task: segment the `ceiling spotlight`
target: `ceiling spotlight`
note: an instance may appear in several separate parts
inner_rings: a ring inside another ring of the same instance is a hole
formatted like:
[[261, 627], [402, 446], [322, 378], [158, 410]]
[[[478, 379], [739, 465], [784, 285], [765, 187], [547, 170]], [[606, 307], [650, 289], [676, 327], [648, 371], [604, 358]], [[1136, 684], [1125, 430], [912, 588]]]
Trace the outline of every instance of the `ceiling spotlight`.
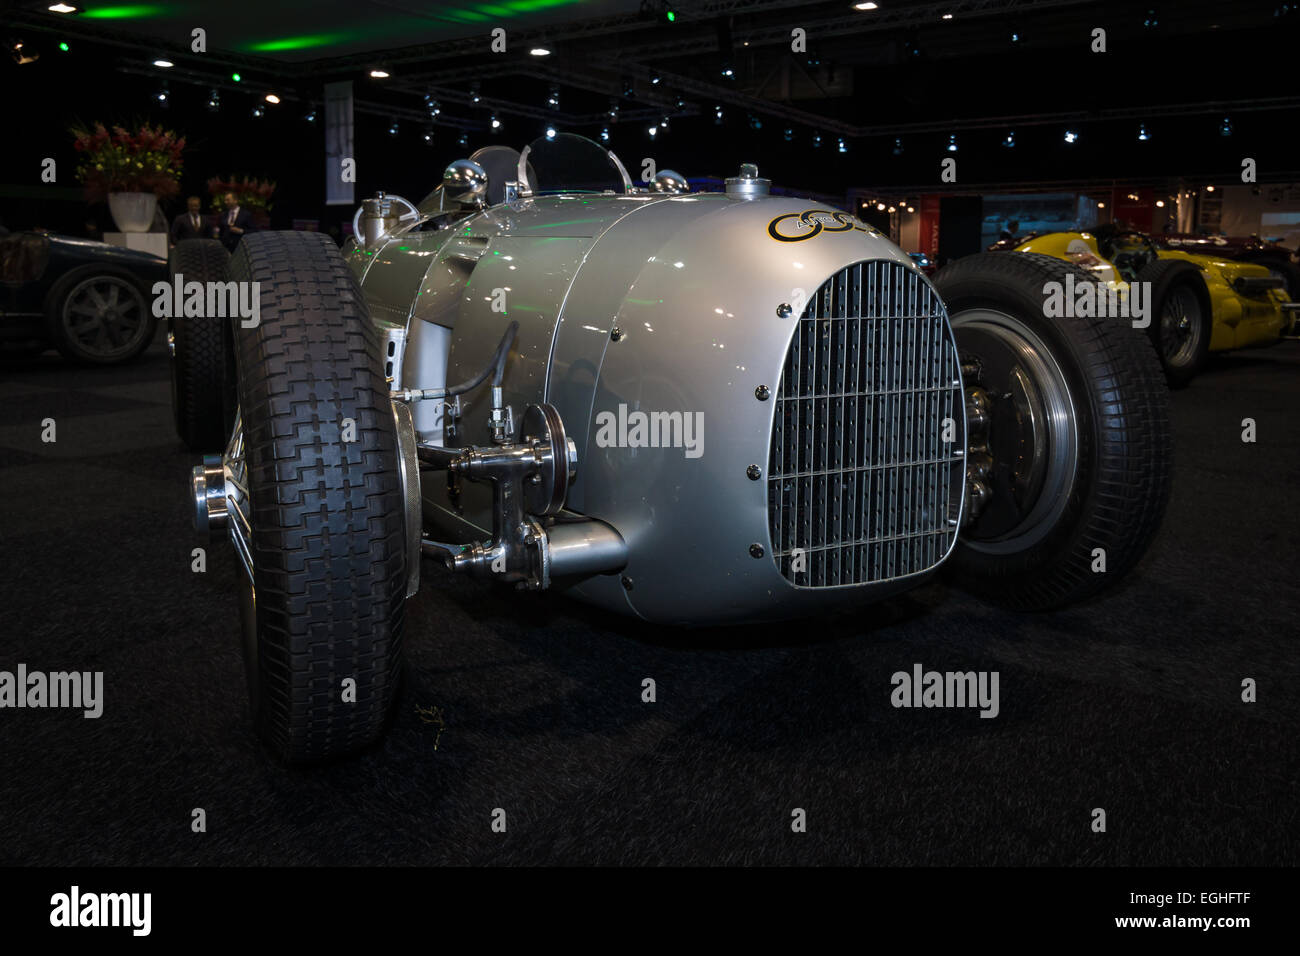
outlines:
[[635, 88], [632, 79], [628, 77], [624, 77], [622, 84], [622, 96], [626, 98], [634, 98], [635, 94]]
[[715, 107], [715, 125], [722, 125], [724, 117], [724, 112], [722, 107], [719, 105]]
[[653, 85], [657, 85], [661, 82], [661, 78], [660, 74], [656, 71], [651, 70], [650, 75], [650, 83]]
[[1230, 117], [1224, 117], [1219, 128], [1221, 135], [1225, 136], [1231, 136], [1233, 133], [1233, 126]]
[[261, 103], [257, 103], [251, 110], [251, 117], [255, 119], [260, 119], [264, 117], [265, 111]]
[[471, 100], [475, 105], [481, 101], [480, 83], [474, 82], [471, 87]]
[[1011, 41], [1013, 44], [1022, 42], [1022, 35], [1017, 32], [1013, 32], [1011, 35]]
[[896, 207], [891, 205], [892, 206], [889, 206], [887, 211], [892, 214], [896, 211]]
[[812, 142], [812, 148], [819, 148], [822, 144], [822, 136], [819, 131], [813, 133]]
[[398, 120], [391, 120], [387, 132], [390, 137], [397, 137], [400, 131]]
[[903, 144], [901, 138], [896, 138], [894, 142], [892, 151], [894, 156], [898, 156], [903, 154], [904, 150]]
[[1102, 209], [1106, 207], [1106, 203], [1103, 201], [1099, 201], [1097, 205], [1099, 209]]
[[422, 139], [425, 144], [429, 146], [432, 146], [434, 142], [434, 133], [431, 129], [425, 131], [422, 135]]
[[317, 116], [316, 110], [314, 106], [309, 106], [303, 117], [306, 122], [313, 125], [316, 122]]
[[265, 97], [266, 102], [273, 104], [278, 104], [282, 101], [279, 96], [273, 93], [268, 93]]
[[1216, 187], [1213, 185], [1207, 185], [1205, 188], [1207, 193], [1208, 192], [1214, 192]]
[[1068, 144], [1073, 144], [1079, 139], [1079, 133], [1072, 129], [1067, 129], [1064, 134], [1064, 141]]
[[945, 20], [949, 20], [953, 19], [953, 14], [949, 13], [943, 14], [941, 19]]
[[1148, 9], [1146, 12], [1146, 16], [1143, 22], [1143, 27], [1148, 28], [1153, 28], [1159, 25], [1155, 9]]
[[955, 134], [950, 134], [949, 140], [946, 149], [950, 152], [954, 152], [958, 151], [957, 138]]
[[65, 14], [71, 13], [76, 11], [77, 7], [64, 3], [60, 2], [49, 6], [46, 8], [51, 12]]
[[659, 128], [657, 125], [650, 125], [647, 130], [649, 135], [652, 139], [656, 136]]
[[462, 130], [459, 135], [457, 142], [461, 148], [467, 148], [468, 144], [468, 134]]
[[548, 126], [545, 131], [545, 135], [548, 140], [553, 140], [557, 134], [556, 129], [552, 126]]
[[1137, 137], [1139, 141], [1147, 141], [1151, 138], [1144, 124], [1140, 124]]
[[557, 85], [552, 85], [550, 88], [547, 103], [552, 109], [558, 109], [560, 104], [559, 95], [559, 89]]
[[910, 213], [914, 213], [915, 211], [914, 207], [910, 205], [906, 206], [906, 210], [910, 215]]
[[884, 202], [877, 202], [876, 207], [878, 211], [885, 211], [887, 207]]
[[608, 142], [610, 138], [609, 128], [605, 127], [601, 129], [599, 136], [602, 142]]
[[371, 69], [369, 73], [370, 78], [381, 79], [389, 78], [391, 74], [385, 70], [381, 69]]
[[786, 127], [783, 132], [784, 140], [787, 142], [791, 142], [794, 137], [794, 132], [792, 127]]
[[1002, 145], [1007, 148], [1015, 148], [1015, 132], [1013, 130], [1008, 132], [1002, 141]]
[[620, 110], [620, 106], [617, 100], [611, 99], [607, 115], [611, 121], [617, 121]]
[[13, 58], [18, 65], [24, 65], [34, 62], [39, 59], [39, 54], [25, 49], [24, 41], [18, 40], [9, 44]]
[[1164, 200], [1157, 200], [1155, 204], [1157, 208], [1164, 208], [1165, 204]]
[[734, 70], [729, 66], [725, 66], [721, 71], [721, 75], [726, 78], [734, 78]]
[[762, 122], [759, 118], [754, 116], [751, 114], [748, 119], [749, 124], [752, 129], [757, 130], [762, 129]]
[[238, 83], [242, 81], [242, 76], [237, 72], [231, 73], [231, 78], [232, 82]]
[[837, 149], [839, 153], [843, 154], [848, 152], [848, 148], [845, 141], [842, 137], [838, 139]]
[[425, 94], [423, 99], [425, 106], [431, 117], [435, 117], [439, 115], [441, 111], [440, 102], [431, 94]]
[[551, 55], [551, 50], [544, 46], [538, 46], [530, 49], [530, 55], [536, 57], [543, 57]]
[[218, 89], [212, 89], [207, 100], [206, 107], [210, 112], [217, 112], [220, 108], [220, 95]]
[[68, 52], [70, 48], [68, 42], [59, 42], [58, 49], [62, 52]]
[[490, 124], [491, 128], [495, 130], [501, 128], [501, 122], [495, 114], [492, 114], [490, 118]]
[[878, 9], [878, 4], [874, 2], [860, 2], [854, 4], [854, 9], [861, 11], [869, 11]]
[[679, 94], [675, 100], [675, 109], [680, 111], [686, 109], [686, 102], [683, 96]]
[[160, 58], [153, 61], [153, 66], [164, 69], [171, 68], [175, 65], [172, 61]]
[[169, 99], [169, 90], [166, 82], [164, 81], [160, 88], [154, 93], [154, 98], [160, 107], [167, 108]]
[[661, 128], [667, 130], [669, 127], [669, 116], [664, 116], [659, 124]]

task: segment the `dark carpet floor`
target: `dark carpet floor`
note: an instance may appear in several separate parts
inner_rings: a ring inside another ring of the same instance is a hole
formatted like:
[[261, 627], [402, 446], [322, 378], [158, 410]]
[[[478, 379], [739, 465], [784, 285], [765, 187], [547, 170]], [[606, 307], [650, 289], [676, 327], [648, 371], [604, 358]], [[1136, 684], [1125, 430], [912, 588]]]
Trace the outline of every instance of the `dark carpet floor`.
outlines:
[[[0, 362], [0, 668], [104, 670], [106, 706], [98, 721], [57, 710], [0, 710], [0, 864], [316, 864], [727, 863], [1239, 865], [1300, 863], [1297, 502], [1300, 467], [1300, 343], [1286, 345], [1223, 357], [1173, 401], [1178, 456], [1173, 501], [1162, 532], [1138, 572], [1099, 599], [1065, 612], [1026, 617], [992, 608], [940, 583], [855, 613], [770, 627], [684, 632], [638, 626], [551, 595], [525, 595], [455, 578], [426, 561], [424, 587], [409, 615], [409, 667], [395, 727], [380, 748], [348, 763], [308, 771], [286, 770], [265, 757], [250, 730], [238, 640], [234, 555], [214, 546], [206, 574], [191, 573], [186, 478], [193, 461], [172, 433], [165, 355], [158, 344], [132, 367], [87, 370], [54, 356]], [[982, 720], [974, 710], [902, 710], [889, 706], [890, 675], [917, 662], [935, 670], [998, 670], [1002, 713]], [[1242, 418], [1258, 421], [1258, 443], [1240, 441]], [[641, 703], [642, 678], [657, 681], [658, 703]], [[1244, 677], [1258, 681], [1258, 703], [1240, 701]], [[39, 441], [43, 418], [57, 420], [57, 443]], [[792, 809], [807, 811], [807, 833], [791, 833]], [[1107, 832], [1091, 832], [1092, 808], [1106, 809]], [[207, 833], [190, 831], [194, 807], [207, 811]], [[491, 831], [493, 809], [506, 810], [507, 833]]]

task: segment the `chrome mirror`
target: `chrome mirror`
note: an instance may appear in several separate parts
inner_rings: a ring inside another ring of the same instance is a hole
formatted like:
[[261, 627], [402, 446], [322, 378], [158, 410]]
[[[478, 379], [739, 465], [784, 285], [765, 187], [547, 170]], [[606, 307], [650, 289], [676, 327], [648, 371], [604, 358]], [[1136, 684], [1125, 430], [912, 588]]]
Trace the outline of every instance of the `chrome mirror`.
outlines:
[[461, 159], [453, 162], [444, 169], [442, 184], [444, 194], [449, 200], [465, 205], [481, 206], [487, 193], [488, 185], [488, 174], [479, 164], [467, 159]]

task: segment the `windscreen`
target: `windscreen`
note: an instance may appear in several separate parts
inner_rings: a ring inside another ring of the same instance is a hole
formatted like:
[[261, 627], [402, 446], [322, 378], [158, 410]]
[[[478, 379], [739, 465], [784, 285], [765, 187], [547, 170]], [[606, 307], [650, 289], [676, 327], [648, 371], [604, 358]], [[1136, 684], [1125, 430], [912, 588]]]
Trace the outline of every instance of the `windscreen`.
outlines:
[[593, 141], [575, 134], [559, 133], [552, 138], [540, 137], [528, 146], [520, 160], [528, 165], [527, 179], [535, 194], [566, 192], [626, 192], [628, 185], [625, 172], [611, 152]]

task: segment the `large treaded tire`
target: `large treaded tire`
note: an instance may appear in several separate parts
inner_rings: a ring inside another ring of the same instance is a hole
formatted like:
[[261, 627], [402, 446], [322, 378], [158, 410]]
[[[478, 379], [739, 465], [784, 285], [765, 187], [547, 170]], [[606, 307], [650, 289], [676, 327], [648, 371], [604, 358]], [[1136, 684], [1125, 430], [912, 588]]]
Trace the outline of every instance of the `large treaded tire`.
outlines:
[[[354, 277], [329, 237], [307, 232], [261, 232], [245, 237], [231, 261], [233, 279], [260, 282], [260, 325], [249, 330], [234, 326], [239, 400], [246, 454], [255, 585], [255, 629], [244, 629], [254, 721], [272, 750], [285, 762], [309, 762], [344, 756], [365, 748], [380, 736], [395, 704], [400, 672], [406, 577], [404, 513], [394, 416], [381, 362], [379, 340]], [[355, 680], [355, 702], [344, 701], [346, 680]], [[345, 440], [348, 419], [355, 424], [355, 441]]]
[[[1202, 370], [1208, 361], [1212, 324], [1211, 305], [1207, 288], [1198, 268], [1189, 261], [1177, 259], [1158, 259], [1147, 264], [1137, 276], [1137, 281], [1150, 283], [1151, 322], [1148, 332], [1162, 365], [1169, 388], [1184, 388]], [[1199, 338], [1196, 349], [1182, 361], [1171, 363], [1166, 356], [1165, 344], [1162, 340], [1162, 317], [1167, 298], [1181, 286], [1186, 286], [1198, 304], [1200, 313], [1195, 320], [1200, 323]]]
[[[166, 320], [170, 341], [170, 361], [174, 419], [178, 435], [188, 449], [215, 453], [223, 448], [230, 436], [235, 402], [232, 345], [230, 323], [220, 317], [204, 316], [175, 316]], [[169, 256], [170, 276], [182, 275], [185, 282], [229, 282], [230, 255], [218, 240], [192, 239], [178, 242]]]
[[[1095, 280], [1075, 265], [1040, 254], [983, 253], [964, 258], [940, 271], [934, 282], [953, 320], [959, 351], [962, 347], [961, 315], [983, 309], [997, 310], [1026, 324], [1044, 341], [1064, 375], [1072, 397], [1077, 425], [1077, 464], [1064, 508], [1041, 540], [1017, 553], [993, 554], [973, 546], [966, 528], [948, 565], [958, 585], [1003, 604], [1025, 610], [1046, 610], [1078, 601], [1121, 579], [1142, 557], [1161, 523], [1170, 491], [1172, 448], [1167, 391], [1151, 341], [1125, 318], [1047, 318], [1044, 313], [1044, 283], [1061, 282], [1072, 272], [1075, 284]], [[1106, 571], [1093, 572], [1095, 548], [1105, 549]]]

